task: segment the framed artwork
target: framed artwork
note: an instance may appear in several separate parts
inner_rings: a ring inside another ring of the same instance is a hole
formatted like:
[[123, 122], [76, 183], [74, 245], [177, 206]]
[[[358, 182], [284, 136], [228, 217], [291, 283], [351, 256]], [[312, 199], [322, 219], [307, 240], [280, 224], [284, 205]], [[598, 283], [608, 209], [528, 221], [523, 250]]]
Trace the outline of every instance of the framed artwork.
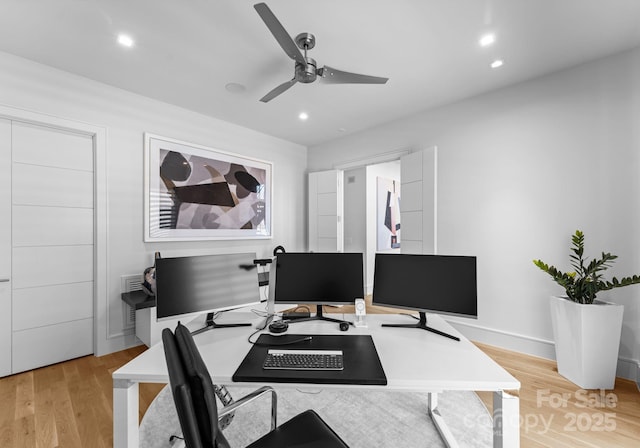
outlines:
[[221, 151], [203, 146], [146, 133], [144, 137], [145, 157], [145, 191], [144, 242], [271, 238], [272, 163]]
[[400, 182], [396, 180], [379, 177], [377, 177], [377, 208], [376, 217], [377, 251], [383, 251], [400, 248], [400, 231], [401, 227], [400, 222]]

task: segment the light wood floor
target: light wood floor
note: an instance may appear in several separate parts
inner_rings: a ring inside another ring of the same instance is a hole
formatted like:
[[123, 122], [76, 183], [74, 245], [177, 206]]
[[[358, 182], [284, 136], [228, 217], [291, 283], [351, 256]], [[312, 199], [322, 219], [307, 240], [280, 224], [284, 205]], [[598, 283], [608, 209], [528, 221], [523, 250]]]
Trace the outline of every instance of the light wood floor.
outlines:
[[[53, 447], [75, 448], [112, 447], [112, 388], [111, 373], [143, 351], [145, 347], [137, 347], [101, 357], [88, 356], [0, 379], [0, 447], [48, 448]], [[614, 391], [606, 391], [603, 398], [597, 391], [581, 391], [558, 374], [554, 362], [485, 345], [477, 345], [520, 381], [521, 447], [640, 447], [640, 395], [634, 382], [618, 379]], [[150, 403], [163, 386], [156, 384], [140, 384], [140, 416], [144, 414]], [[491, 410], [491, 394], [480, 393], [480, 397]]]
[[[520, 425], [521, 447], [552, 447], [556, 448], [593, 447], [640, 447], [640, 394], [635, 382], [618, 378], [613, 390], [602, 391], [581, 389], [558, 374], [555, 361], [525, 355], [482, 344], [475, 343], [480, 348], [521, 382], [521, 388], [519, 392], [521, 420]], [[490, 393], [477, 393], [490, 410], [492, 397]]]

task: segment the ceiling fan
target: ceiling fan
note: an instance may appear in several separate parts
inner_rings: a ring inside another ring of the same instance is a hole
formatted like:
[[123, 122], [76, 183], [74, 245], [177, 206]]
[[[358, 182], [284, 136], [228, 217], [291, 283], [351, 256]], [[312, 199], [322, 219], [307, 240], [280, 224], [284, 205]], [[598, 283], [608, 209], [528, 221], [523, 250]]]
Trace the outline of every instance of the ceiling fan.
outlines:
[[[294, 41], [270, 9], [265, 3], [257, 3], [254, 7], [273, 35], [288, 56], [295, 61], [294, 77], [278, 86], [265, 95], [260, 101], [268, 102], [284, 92], [298, 82], [305, 83], [312, 83], [319, 77], [323, 82], [333, 84], [357, 83], [362, 84], [385, 84], [389, 78], [364, 75], [338, 70], [328, 66], [318, 67], [315, 60], [307, 56], [307, 51], [315, 47], [315, 35], [308, 33], [302, 33], [296, 36]], [[304, 54], [300, 50], [304, 50]]]

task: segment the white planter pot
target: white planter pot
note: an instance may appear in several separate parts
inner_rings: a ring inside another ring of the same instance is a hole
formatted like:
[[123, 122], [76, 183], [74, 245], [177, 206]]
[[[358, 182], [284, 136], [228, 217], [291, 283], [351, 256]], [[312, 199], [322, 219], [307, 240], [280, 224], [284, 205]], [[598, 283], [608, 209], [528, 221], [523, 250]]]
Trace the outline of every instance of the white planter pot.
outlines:
[[556, 357], [559, 373], [583, 389], [613, 389], [615, 381], [624, 307], [618, 304], [597, 301], [590, 305], [579, 304], [562, 297], [551, 297], [551, 314], [555, 343]]

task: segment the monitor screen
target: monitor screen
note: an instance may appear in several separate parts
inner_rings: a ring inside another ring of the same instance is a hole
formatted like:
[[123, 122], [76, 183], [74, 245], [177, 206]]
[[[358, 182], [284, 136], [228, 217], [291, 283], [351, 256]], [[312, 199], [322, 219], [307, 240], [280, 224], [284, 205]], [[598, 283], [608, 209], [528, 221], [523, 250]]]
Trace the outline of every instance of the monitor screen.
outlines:
[[425, 312], [431, 312], [477, 318], [477, 300], [476, 257], [472, 256], [390, 254], [377, 253], [375, 260], [373, 295], [372, 301], [374, 305], [387, 306]]
[[353, 304], [356, 298], [364, 298], [363, 253], [295, 253], [286, 252], [277, 255], [275, 262], [271, 269], [275, 278], [269, 282], [273, 290], [273, 296], [275, 303], [334, 305]]
[[156, 296], [157, 318], [159, 319], [189, 314], [199, 314], [243, 307], [260, 302], [257, 266], [252, 262], [256, 258], [254, 253], [212, 255], [169, 258], [156, 259]]

